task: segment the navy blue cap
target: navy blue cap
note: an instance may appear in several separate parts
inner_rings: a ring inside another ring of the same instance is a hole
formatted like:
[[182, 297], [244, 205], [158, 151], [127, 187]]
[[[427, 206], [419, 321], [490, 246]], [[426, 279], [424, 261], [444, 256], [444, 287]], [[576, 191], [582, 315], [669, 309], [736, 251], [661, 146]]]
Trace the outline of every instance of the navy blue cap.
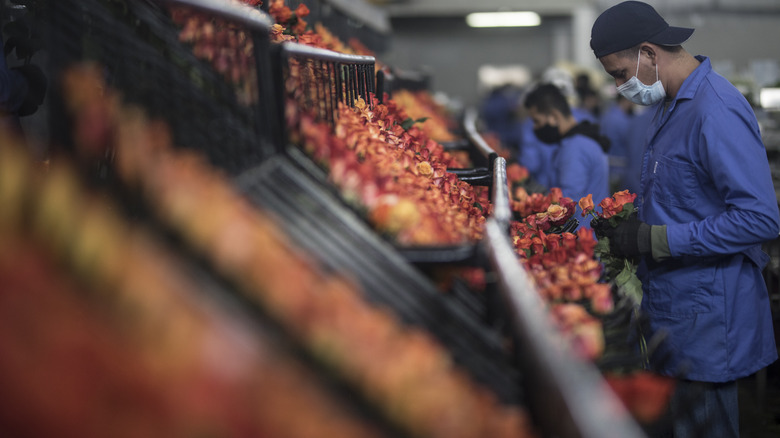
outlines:
[[690, 28], [672, 27], [661, 17], [653, 7], [648, 4], [637, 1], [625, 1], [605, 10], [596, 20], [592, 28], [590, 45], [596, 57], [598, 58], [633, 47], [645, 41], [656, 44], [669, 46], [680, 45], [690, 37], [695, 30]]

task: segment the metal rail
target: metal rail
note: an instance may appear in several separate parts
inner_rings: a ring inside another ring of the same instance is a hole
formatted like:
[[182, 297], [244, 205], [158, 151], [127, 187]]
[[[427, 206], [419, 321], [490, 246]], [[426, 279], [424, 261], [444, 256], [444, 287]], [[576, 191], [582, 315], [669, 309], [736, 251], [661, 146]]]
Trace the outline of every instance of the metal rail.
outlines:
[[478, 111], [472, 107], [466, 110], [464, 114], [463, 125], [465, 133], [467, 138], [488, 161], [490, 164], [498, 156], [497, 152], [491, 148], [478, 132], [477, 127]]
[[510, 221], [513, 215], [511, 210], [507, 176], [506, 171], [506, 160], [502, 157], [498, 157], [493, 161], [492, 184], [492, 191], [491, 193], [493, 206], [492, 217], [504, 227], [508, 231]]
[[357, 64], [375, 64], [375, 57], [358, 55], [347, 54], [291, 42], [285, 42], [281, 44], [288, 55], [329, 62], [333, 62]]
[[[277, 88], [296, 100], [299, 106], [313, 111], [318, 119], [326, 121], [332, 125], [337, 117], [339, 101], [353, 107], [357, 99], [361, 98], [370, 106], [374, 106], [370, 95], [376, 92], [375, 60], [374, 56], [365, 56], [346, 54], [290, 42], [285, 42], [278, 46], [278, 65], [276, 77]], [[280, 114], [284, 114], [284, 107], [280, 106]], [[285, 98], [279, 98], [282, 105]]]

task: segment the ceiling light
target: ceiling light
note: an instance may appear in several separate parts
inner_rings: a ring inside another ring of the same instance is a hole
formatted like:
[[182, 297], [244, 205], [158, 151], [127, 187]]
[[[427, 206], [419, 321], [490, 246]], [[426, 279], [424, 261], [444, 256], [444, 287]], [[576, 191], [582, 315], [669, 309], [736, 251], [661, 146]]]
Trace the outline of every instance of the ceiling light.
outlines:
[[471, 13], [466, 16], [466, 22], [471, 27], [515, 27], [538, 26], [541, 22], [540, 16], [534, 12], [486, 12], [482, 13]]

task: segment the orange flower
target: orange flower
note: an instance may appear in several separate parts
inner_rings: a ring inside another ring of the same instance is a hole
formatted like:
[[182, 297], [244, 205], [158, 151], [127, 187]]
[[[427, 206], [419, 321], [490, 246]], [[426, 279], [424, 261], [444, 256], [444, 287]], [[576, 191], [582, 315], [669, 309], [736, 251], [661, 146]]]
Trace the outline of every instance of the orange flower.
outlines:
[[433, 169], [429, 162], [425, 161], [421, 162], [419, 162], [416, 166], [417, 172], [421, 175], [427, 177], [431, 177], [433, 174]]
[[543, 213], [538, 213], [533, 217], [535, 217], [535, 221], [534, 225], [540, 230], [545, 231], [549, 229], [551, 225], [550, 222], [550, 216], [545, 212]]
[[515, 200], [520, 203], [524, 203], [528, 199], [529, 195], [524, 187], [517, 187], [514, 191], [513, 195]]
[[550, 202], [555, 203], [559, 203], [563, 196], [561, 189], [558, 187], [554, 187], [550, 189], [549, 198]]
[[517, 163], [511, 163], [506, 167], [507, 179], [511, 182], [520, 182], [524, 181], [528, 178], [529, 174], [528, 170], [524, 167]]
[[576, 249], [577, 245], [577, 235], [567, 232], [561, 234], [561, 238], [562, 246], [567, 249]]
[[622, 190], [624, 191], [616, 192], [613, 196], [615, 202], [622, 207], [624, 205], [628, 203], [633, 203], [637, 195], [636, 194], [632, 194], [627, 190]]
[[621, 212], [623, 208], [623, 204], [617, 204], [614, 199], [614, 198], [610, 197], [602, 200], [599, 204], [603, 211], [602, 216], [603, 218], [608, 219], [617, 214]]
[[559, 225], [562, 221], [566, 219], [567, 209], [561, 205], [555, 204], [551, 204], [547, 210], [547, 214], [554, 225]]
[[283, 0], [275, 0], [270, 3], [269, 8], [269, 13], [274, 19], [276, 23], [281, 24], [286, 24], [292, 17], [292, 12], [289, 7], [285, 5]]
[[547, 235], [547, 242], [548, 250], [552, 251], [553, 250], [559, 247], [560, 245], [561, 236], [558, 234], [551, 234]]
[[545, 247], [543, 238], [541, 236], [537, 236], [532, 238], [532, 243], [531, 248], [534, 254], [540, 254], [544, 253]]
[[594, 249], [597, 244], [597, 242], [594, 237], [592, 231], [587, 228], [583, 227], [577, 230], [577, 239], [580, 247], [582, 251], [586, 252], [590, 256], [592, 256]]
[[584, 217], [585, 216], [594, 209], [594, 204], [592, 198], [592, 194], [588, 194], [587, 196], [580, 199], [578, 204], [582, 211], [581, 215]]
[[310, 14], [310, 10], [309, 9], [305, 4], [301, 3], [302, 4], [299, 4], [295, 11], [296, 16], [300, 19], [301, 18], [308, 16]]

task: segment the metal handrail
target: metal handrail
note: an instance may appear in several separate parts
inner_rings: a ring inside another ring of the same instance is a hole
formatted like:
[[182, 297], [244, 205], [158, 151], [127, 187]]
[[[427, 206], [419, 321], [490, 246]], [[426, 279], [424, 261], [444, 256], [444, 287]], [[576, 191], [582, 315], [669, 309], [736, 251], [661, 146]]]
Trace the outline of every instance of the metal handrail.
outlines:
[[501, 223], [504, 228], [508, 229], [510, 220], [512, 219], [512, 213], [511, 209], [506, 168], [506, 160], [502, 157], [498, 157], [493, 162], [493, 170], [492, 175], [493, 179], [492, 186], [492, 201], [493, 205], [492, 218]]
[[357, 64], [373, 64], [376, 62], [374, 56], [368, 56], [347, 54], [291, 42], [282, 43], [284, 52], [289, 55], [299, 56], [322, 61]]
[[[376, 93], [375, 60], [374, 56], [366, 56], [347, 54], [291, 42], [285, 42], [277, 46], [275, 81], [279, 93], [290, 93], [300, 86], [299, 98], [304, 99], [299, 103], [304, 107], [314, 109], [317, 118], [333, 124], [338, 115], [338, 101], [354, 107], [356, 99], [361, 98], [372, 108], [374, 103], [370, 96]], [[312, 67], [304, 70], [308, 74], [299, 78], [300, 83], [292, 86], [287, 83], [291, 59], [304, 63]], [[280, 96], [280, 114], [284, 114], [283, 102], [285, 98]]]
[[478, 111], [472, 107], [467, 109], [464, 114], [463, 125], [466, 135], [469, 140], [489, 162], [492, 162], [498, 155], [496, 151], [491, 148], [478, 132], [477, 127]]
[[505, 229], [497, 220], [489, 219], [486, 225], [486, 249], [488, 261], [496, 272], [498, 287], [512, 332], [518, 342], [520, 361], [525, 369], [526, 394], [535, 419], [550, 436], [585, 438], [645, 438], [645, 434], [619, 401], [595, 366], [571, 356], [553, 334], [555, 329], [545, 316], [548, 312], [531, 279], [520, 263], [512, 247]]

